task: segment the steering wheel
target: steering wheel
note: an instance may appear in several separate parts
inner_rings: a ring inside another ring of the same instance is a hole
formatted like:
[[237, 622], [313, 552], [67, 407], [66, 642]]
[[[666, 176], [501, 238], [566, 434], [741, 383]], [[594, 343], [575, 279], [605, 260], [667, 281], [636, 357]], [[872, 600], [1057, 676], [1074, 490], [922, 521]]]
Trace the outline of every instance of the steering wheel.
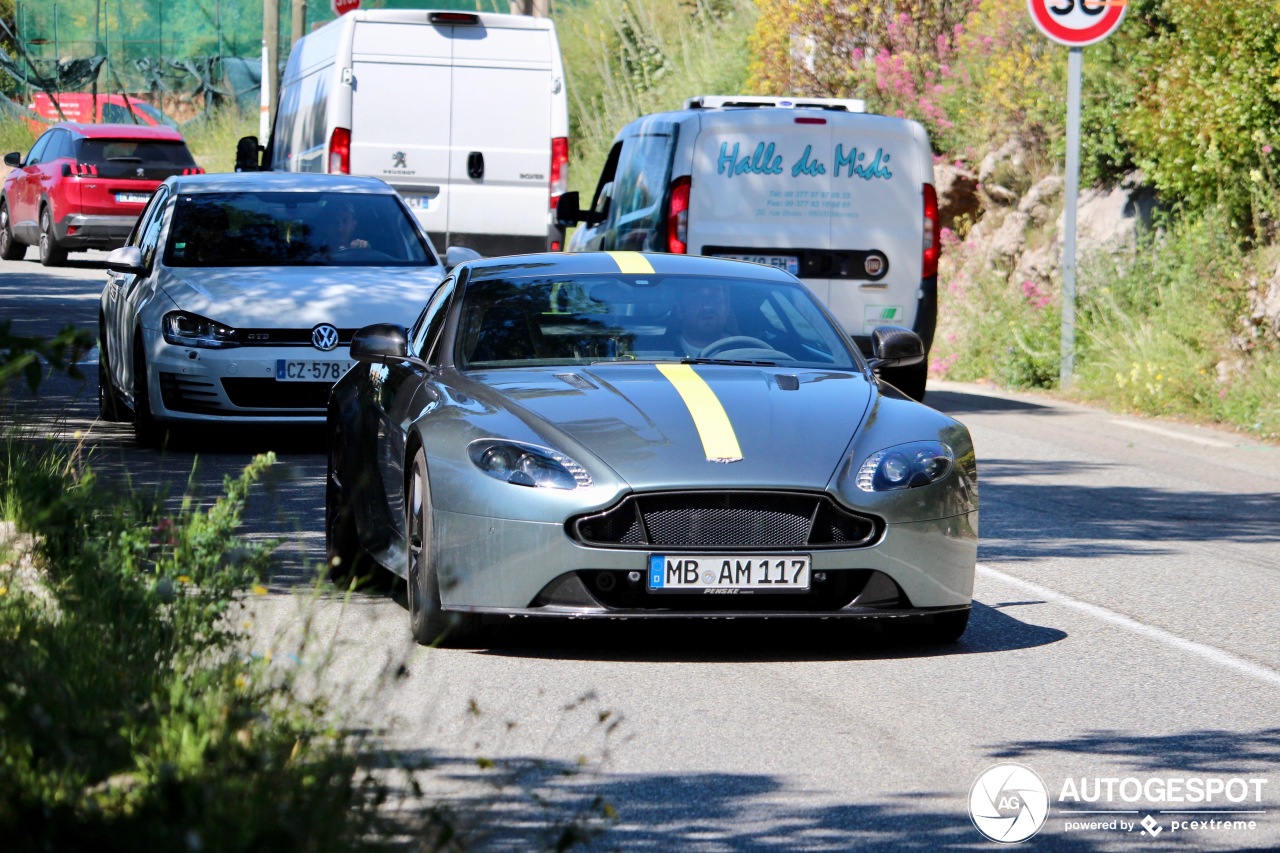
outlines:
[[752, 358], [775, 358], [779, 357], [790, 360], [792, 357], [775, 349], [765, 341], [754, 337], [739, 335], [723, 338], [713, 342], [702, 349], [699, 354], [699, 358], [713, 358], [719, 354], [729, 350], [746, 349], [754, 350]]

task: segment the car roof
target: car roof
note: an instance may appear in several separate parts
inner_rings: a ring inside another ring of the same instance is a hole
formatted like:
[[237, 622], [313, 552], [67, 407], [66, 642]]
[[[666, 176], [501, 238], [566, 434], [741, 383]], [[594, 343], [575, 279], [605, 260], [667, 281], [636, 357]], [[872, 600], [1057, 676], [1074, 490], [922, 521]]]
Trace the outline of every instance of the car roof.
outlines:
[[179, 193], [275, 191], [350, 192], [394, 194], [394, 190], [382, 180], [373, 177], [311, 173], [271, 172], [226, 172], [172, 177], [166, 181]]
[[125, 124], [62, 122], [53, 127], [67, 129], [85, 138], [95, 139], [99, 138], [120, 139], [141, 139], [184, 142], [181, 132], [166, 126], [153, 126], [138, 124]]
[[741, 278], [745, 277], [782, 282], [796, 283], [796, 279], [785, 271], [765, 265], [712, 257], [643, 252], [599, 252], [559, 252], [487, 258], [466, 262], [473, 280], [493, 278], [542, 277], [550, 275], [616, 275], [620, 273], [648, 273], [644, 267], [636, 268], [637, 262], [644, 261], [655, 275], [690, 275]]

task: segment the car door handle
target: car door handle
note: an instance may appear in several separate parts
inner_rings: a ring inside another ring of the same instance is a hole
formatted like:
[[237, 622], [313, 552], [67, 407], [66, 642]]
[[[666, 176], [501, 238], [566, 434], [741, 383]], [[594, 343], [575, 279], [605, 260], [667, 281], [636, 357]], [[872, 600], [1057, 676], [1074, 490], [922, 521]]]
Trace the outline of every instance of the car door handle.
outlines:
[[483, 154], [477, 151], [473, 151], [468, 155], [467, 166], [467, 173], [470, 178], [478, 180], [483, 178], [484, 174], [484, 161]]

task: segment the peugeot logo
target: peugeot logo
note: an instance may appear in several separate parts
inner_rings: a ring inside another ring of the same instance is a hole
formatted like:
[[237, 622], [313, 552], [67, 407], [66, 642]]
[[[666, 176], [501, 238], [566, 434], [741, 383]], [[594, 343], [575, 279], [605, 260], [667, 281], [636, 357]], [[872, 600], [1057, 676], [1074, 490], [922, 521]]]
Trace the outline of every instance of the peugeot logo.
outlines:
[[339, 339], [339, 335], [338, 331], [334, 326], [327, 324], [320, 324], [312, 330], [311, 338], [313, 346], [322, 351], [329, 351], [334, 349], [338, 345]]
[[392, 154], [393, 160], [393, 168], [407, 168], [406, 155], [403, 151], [397, 151]]
[[145, 177], [145, 169], [139, 166], [136, 170], [136, 175], [139, 179]]

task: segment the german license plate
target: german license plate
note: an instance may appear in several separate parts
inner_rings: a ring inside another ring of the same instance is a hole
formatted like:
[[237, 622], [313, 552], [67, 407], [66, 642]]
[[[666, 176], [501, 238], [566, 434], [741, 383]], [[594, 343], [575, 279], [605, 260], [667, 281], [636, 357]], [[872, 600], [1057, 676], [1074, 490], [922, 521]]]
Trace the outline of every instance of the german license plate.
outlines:
[[116, 193], [115, 198], [118, 203], [129, 203], [144, 204], [150, 199], [150, 194], [146, 193]]
[[810, 555], [712, 555], [680, 554], [676, 555], [649, 555], [648, 589], [655, 592], [691, 592], [721, 590], [759, 590], [774, 593], [794, 591], [801, 592], [810, 589]]
[[337, 382], [355, 362], [348, 360], [334, 361], [291, 360], [278, 359], [277, 365], [276, 381], [291, 382]]
[[420, 195], [404, 195], [403, 198], [408, 207], [415, 210], [427, 210], [429, 206], [429, 197]]
[[798, 257], [789, 255], [728, 254], [720, 254], [719, 257], [768, 265], [783, 269], [793, 275], [798, 275], [799, 267]]

